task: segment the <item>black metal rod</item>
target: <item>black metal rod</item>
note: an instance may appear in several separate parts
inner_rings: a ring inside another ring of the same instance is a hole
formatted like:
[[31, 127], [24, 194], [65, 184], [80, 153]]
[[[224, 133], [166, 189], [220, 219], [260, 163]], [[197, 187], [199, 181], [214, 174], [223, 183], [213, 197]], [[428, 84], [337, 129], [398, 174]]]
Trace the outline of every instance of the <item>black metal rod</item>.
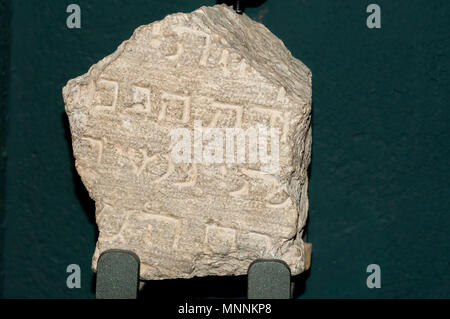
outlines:
[[235, 5], [235, 10], [238, 14], [242, 14], [244, 10], [242, 6], [242, 2], [240, 0], [236, 0]]

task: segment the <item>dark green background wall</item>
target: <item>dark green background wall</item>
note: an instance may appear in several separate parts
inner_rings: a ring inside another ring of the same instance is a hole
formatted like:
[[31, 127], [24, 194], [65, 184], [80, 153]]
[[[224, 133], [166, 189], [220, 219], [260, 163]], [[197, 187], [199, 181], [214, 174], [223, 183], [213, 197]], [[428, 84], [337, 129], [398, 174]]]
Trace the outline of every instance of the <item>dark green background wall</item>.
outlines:
[[[247, 10], [249, 16], [264, 23], [313, 72], [313, 154], [309, 195], [310, 199], [309, 241], [313, 243], [313, 262], [302, 297], [355, 297], [359, 298], [434, 297], [450, 297], [450, 214], [450, 146], [449, 100], [450, 62], [450, 2], [446, 0], [423, 1], [357, 1], [269, 0], [258, 7]], [[168, 14], [180, 11], [188, 12], [216, 1], [196, 0], [159, 1], [143, 0], [128, 1], [110, 0], [42, 1], [14, 0], [9, 2], [12, 11], [9, 46], [6, 1], [0, 5], [2, 21], [2, 55], [7, 62], [7, 51], [10, 46], [8, 109], [0, 111], [2, 135], [7, 150], [6, 177], [0, 163], [2, 193], [3, 245], [1, 266], [3, 274], [1, 292], [4, 297], [54, 297], [58, 298], [93, 297], [90, 264], [96, 238], [93, 204], [75, 172], [61, 91], [67, 80], [85, 73], [91, 65], [114, 51], [121, 42], [129, 38], [136, 27], [161, 19]], [[192, 295], [241, 296], [245, 295], [245, 280], [225, 278], [190, 281], [171, 281], [153, 284], [164, 294], [173, 291]], [[82, 29], [69, 31], [66, 26], [66, 7], [73, 1], [82, 7]], [[372, 2], [379, 4], [382, 10], [382, 29], [372, 30], [366, 27], [366, 6]], [[66, 287], [66, 266], [73, 263], [81, 265], [83, 288], [71, 290]], [[373, 263], [381, 265], [382, 289], [368, 289], [366, 285], [366, 266]], [[8, 84], [2, 74], [2, 97]]]

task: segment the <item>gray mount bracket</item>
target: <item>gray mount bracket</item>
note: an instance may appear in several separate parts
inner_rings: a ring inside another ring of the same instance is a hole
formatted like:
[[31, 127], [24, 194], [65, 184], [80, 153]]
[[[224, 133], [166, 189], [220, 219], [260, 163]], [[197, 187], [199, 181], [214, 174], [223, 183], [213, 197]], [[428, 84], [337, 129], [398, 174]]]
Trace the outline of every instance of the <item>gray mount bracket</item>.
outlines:
[[[137, 255], [130, 251], [112, 249], [104, 252], [100, 256], [97, 263], [96, 296], [97, 299], [137, 299], [139, 284], [139, 269], [140, 261]], [[291, 298], [291, 273], [288, 265], [284, 262], [280, 260], [271, 260], [261, 259], [255, 261], [249, 266], [248, 273], [248, 282], [247, 291], [248, 299], [287, 299]]]
[[98, 260], [97, 265], [96, 292], [96, 299], [136, 299], [138, 294], [139, 278], [139, 269], [140, 261], [137, 255], [130, 251], [118, 250], [108, 250], [101, 254]]
[[263, 259], [254, 261], [249, 267], [248, 272], [248, 289], [247, 293], [248, 299], [290, 299], [292, 294], [291, 283], [291, 274], [289, 266], [284, 261], [278, 260], [268, 260]]

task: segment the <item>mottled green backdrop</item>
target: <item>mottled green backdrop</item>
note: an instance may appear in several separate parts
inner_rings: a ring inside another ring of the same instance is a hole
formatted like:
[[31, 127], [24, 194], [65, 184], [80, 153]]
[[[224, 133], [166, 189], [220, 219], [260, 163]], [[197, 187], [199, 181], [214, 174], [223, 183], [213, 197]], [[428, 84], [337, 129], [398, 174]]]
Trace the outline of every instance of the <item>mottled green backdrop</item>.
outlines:
[[[310, 200], [309, 241], [313, 243], [312, 270], [306, 276], [306, 288], [298, 284], [301, 298], [343, 298], [450, 297], [450, 178], [449, 70], [450, 66], [450, 2], [446, 0], [422, 1], [417, 0], [403, 1], [268, 0], [258, 7], [246, 10], [249, 16], [264, 23], [313, 72], [313, 153], [309, 196]], [[93, 204], [75, 172], [61, 89], [69, 79], [85, 73], [91, 65], [114, 51], [121, 42], [129, 38], [136, 27], [161, 19], [168, 14], [180, 11], [189, 12], [203, 5], [212, 5], [216, 1], [186, 0], [89, 1], [85, 0], [51, 1], [12, 0], [1, 2], [1, 93], [0, 131], [1, 215], [1, 294], [5, 297], [94, 298], [90, 265], [96, 238]], [[152, 283], [146, 295], [245, 296], [245, 278], [211, 278], [191, 281], [171, 281]], [[74, 1], [82, 8], [82, 29], [70, 31], [66, 26], [66, 6]], [[382, 29], [366, 28], [366, 6], [372, 2], [379, 4], [382, 11]], [[79, 263], [82, 273], [82, 288], [70, 290], [66, 285], [66, 266]], [[374, 263], [381, 265], [381, 289], [368, 289], [366, 267]]]

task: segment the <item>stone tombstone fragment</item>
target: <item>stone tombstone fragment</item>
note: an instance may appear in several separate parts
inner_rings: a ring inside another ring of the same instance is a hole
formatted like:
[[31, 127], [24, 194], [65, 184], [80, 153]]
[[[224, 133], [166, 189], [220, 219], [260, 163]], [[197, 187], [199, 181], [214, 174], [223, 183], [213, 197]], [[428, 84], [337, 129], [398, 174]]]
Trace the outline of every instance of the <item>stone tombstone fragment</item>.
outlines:
[[91, 67], [88, 73], [69, 81], [63, 90], [66, 111], [69, 118], [76, 169], [95, 204], [99, 235], [93, 260], [94, 272], [99, 255], [105, 250], [116, 249], [130, 250], [140, 257], [140, 279], [148, 280], [215, 275], [243, 275], [255, 259], [281, 259], [289, 265], [293, 276], [309, 268], [311, 246], [301, 241], [308, 210], [307, 186], [308, 182], [307, 170], [311, 154], [311, 72], [302, 62], [294, 58], [282, 42], [265, 27], [244, 15], [239, 15], [226, 5], [203, 7], [191, 13], [176, 13], [157, 22], [137, 28], [130, 39], [122, 43], [115, 52]]

